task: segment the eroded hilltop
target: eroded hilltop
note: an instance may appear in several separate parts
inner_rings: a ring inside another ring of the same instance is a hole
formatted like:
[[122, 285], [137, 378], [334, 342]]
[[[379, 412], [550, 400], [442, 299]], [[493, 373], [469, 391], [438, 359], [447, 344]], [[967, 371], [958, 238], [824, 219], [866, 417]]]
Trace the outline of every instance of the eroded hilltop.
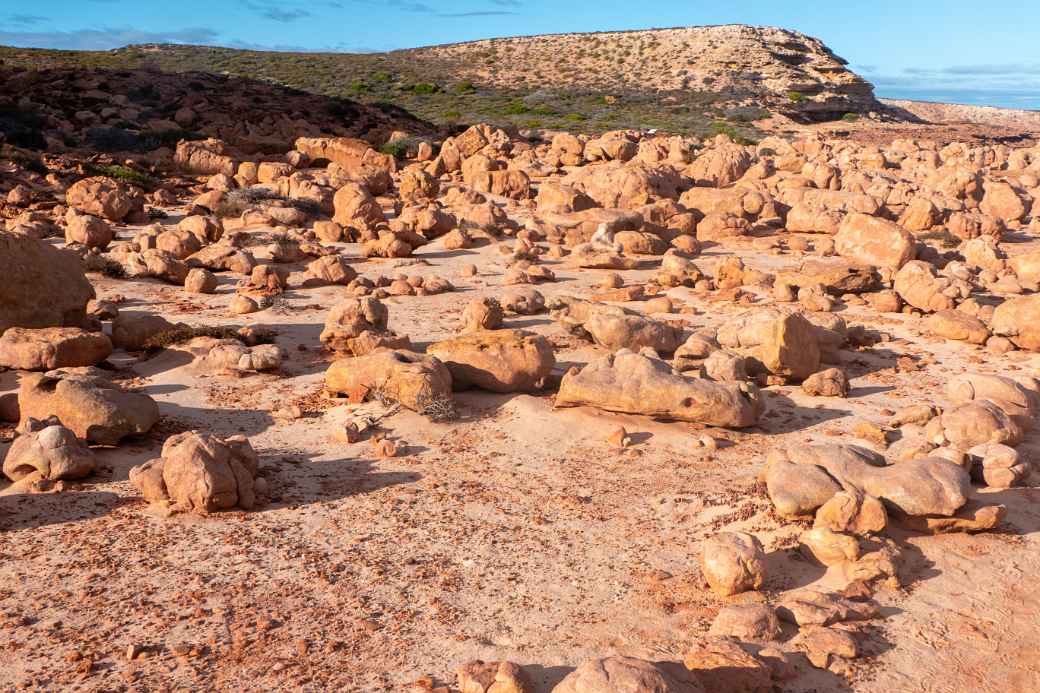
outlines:
[[141, 45], [110, 51], [83, 52], [0, 48], [0, 56], [7, 64], [38, 69], [65, 66], [135, 69], [148, 68], [170, 72], [201, 71], [246, 77], [320, 94], [376, 104], [391, 103], [438, 124], [487, 122], [500, 126], [565, 128], [593, 133], [616, 128], [658, 128], [702, 136], [719, 131], [748, 134], [755, 119], [778, 114], [799, 122], [841, 119], [848, 114], [893, 116], [874, 98], [873, 88], [819, 40], [800, 33], [776, 28], [731, 25], [588, 34], [567, 34], [511, 38], [366, 54], [265, 52], [189, 45]]

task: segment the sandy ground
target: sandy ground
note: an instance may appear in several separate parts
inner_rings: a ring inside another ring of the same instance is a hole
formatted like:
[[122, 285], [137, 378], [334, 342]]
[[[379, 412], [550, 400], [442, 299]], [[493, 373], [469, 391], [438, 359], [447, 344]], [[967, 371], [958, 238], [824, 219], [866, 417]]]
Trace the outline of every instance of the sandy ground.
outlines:
[[[957, 372], [1035, 372], [1040, 356], [1020, 352], [997, 357], [973, 346], [923, 337], [917, 319], [850, 306], [839, 313], [848, 321], [892, 336], [872, 348], [842, 351], [841, 361], [854, 386], [847, 400], [806, 397], [798, 387], [770, 387], [762, 425], [742, 432], [711, 430], [721, 443], [712, 456], [695, 447], [696, 426], [580, 409], [553, 410], [551, 395], [460, 394], [460, 420], [441, 425], [404, 411], [383, 422], [390, 436], [406, 447], [400, 457], [377, 460], [368, 441], [347, 445], [331, 441], [322, 412], [335, 404], [321, 396], [322, 375], [331, 357], [317, 341], [328, 307], [346, 295], [342, 287], [287, 291], [270, 309], [240, 318], [227, 317], [234, 279], [225, 275], [216, 295], [199, 296], [153, 281], [121, 282], [92, 274], [101, 299], [123, 294], [122, 310], [147, 310], [193, 324], [251, 324], [275, 328], [287, 358], [280, 373], [237, 378], [200, 376], [183, 352], [167, 351], [143, 361], [118, 352], [111, 359], [125, 378], [158, 401], [164, 420], [149, 437], [98, 451], [102, 472], [55, 495], [0, 495], [0, 690], [302, 690], [399, 691], [423, 676], [452, 683], [454, 667], [468, 659], [510, 659], [526, 666], [543, 693], [583, 660], [613, 652], [673, 660], [704, 633], [723, 603], [708, 590], [697, 566], [698, 542], [721, 529], [752, 531], [768, 549], [769, 579], [760, 598], [819, 581], [823, 572], [802, 560], [795, 547], [803, 526], [779, 520], [754, 479], [770, 447], [800, 442], [855, 441], [848, 432], [861, 419], [883, 423], [890, 411], [913, 403], [942, 402], [942, 385]], [[1033, 585], [1040, 570], [1040, 489], [1022, 488], [978, 494], [1008, 506], [1008, 522], [998, 531], [976, 536], [914, 536], [892, 531], [902, 550], [903, 589], [878, 593], [884, 618], [856, 625], [865, 652], [848, 679], [811, 668], [803, 658], [788, 691], [927, 692], [1030, 691], [1040, 689], [1040, 599]], [[127, 480], [128, 468], [157, 455], [165, 435], [189, 428], [250, 436], [272, 488], [273, 501], [257, 512], [166, 516], [143, 503]], [[504, 263], [496, 245], [447, 253], [435, 242], [416, 253], [429, 263], [394, 269], [395, 261], [357, 262], [360, 274], [438, 274], [456, 283], [453, 294], [388, 299], [392, 328], [422, 345], [451, 335], [468, 300], [499, 292]], [[560, 370], [598, 354], [541, 315], [506, 320], [552, 339]], [[681, 288], [670, 293], [697, 311], [671, 317], [693, 328], [723, 323], [747, 306], [708, 302]], [[796, 264], [800, 258], [755, 251], [711, 247], [698, 262], [705, 271], [734, 251], [757, 270]], [[587, 294], [606, 272], [570, 270], [550, 262], [560, 281], [537, 287], [546, 294]], [[633, 435], [635, 446], [620, 451], [607, 444], [608, 433], [620, 423]], [[271, 412], [298, 403], [305, 416], [285, 421]], [[14, 373], [0, 373], [0, 393], [16, 388]], [[647, 279], [651, 270], [625, 272], [629, 284]], [[900, 369], [899, 356], [915, 358], [921, 370]], [[1034, 435], [1019, 448], [1031, 458], [1038, 448]], [[473, 262], [482, 272], [464, 280], [459, 270]]]

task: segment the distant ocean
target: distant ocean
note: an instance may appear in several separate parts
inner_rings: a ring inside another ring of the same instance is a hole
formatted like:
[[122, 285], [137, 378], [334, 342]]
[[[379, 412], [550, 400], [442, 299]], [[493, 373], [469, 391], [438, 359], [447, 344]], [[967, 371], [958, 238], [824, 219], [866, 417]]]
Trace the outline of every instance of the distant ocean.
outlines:
[[885, 87], [876, 87], [875, 92], [879, 98], [910, 100], [997, 107], [1040, 111], [1040, 93], [1006, 92], [983, 90], [953, 89], [928, 89]]

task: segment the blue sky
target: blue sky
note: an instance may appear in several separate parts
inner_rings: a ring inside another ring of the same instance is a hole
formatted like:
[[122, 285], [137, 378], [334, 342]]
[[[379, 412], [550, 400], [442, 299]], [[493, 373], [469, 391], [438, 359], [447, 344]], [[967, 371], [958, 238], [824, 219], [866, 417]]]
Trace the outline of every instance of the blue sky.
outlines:
[[0, 44], [79, 49], [105, 49], [141, 42], [175, 42], [284, 50], [373, 51], [509, 35], [733, 23], [783, 26], [819, 37], [876, 86], [880, 96], [903, 96], [1040, 109], [1040, 2], [993, 0], [983, 3], [960, 0], [875, 0], [870, 3], [805, 0], [795, 3], [772, 0], [675, 0], [641, 3], [625, 0], [280, 0], [0, 0]]

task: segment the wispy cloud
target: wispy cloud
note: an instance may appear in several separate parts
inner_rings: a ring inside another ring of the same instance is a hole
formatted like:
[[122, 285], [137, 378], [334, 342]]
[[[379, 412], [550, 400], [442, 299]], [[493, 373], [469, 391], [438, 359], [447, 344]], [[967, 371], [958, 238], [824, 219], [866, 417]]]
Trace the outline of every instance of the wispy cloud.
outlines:
[[312, 16], [312, 12], [300, 6], [276, 0], [241, 0], [241, 4], [261, 18], [283, 23], [289, 23], [301, 19]]
[[42, 16], [29, 14], [10, 14], [5, 18], [8, 23], [23, 26], [30, 26], [42, 23], [48, 21], [48, 18]]
[[502, 11], [489, 10], [485, 11], [477, 11], [453, 13], [441, 13], [436, 16], [450, 18], [473, 17], [496, 16], [500, 16], [517, 15], [517, 12], [509, 11]]
[[72, 50], [108, 50], [132, 44], [153, 43], [172, 43], [213, 44], [219, 35], [215, 30], [201, 27], [161, 32], [150, 32], [118, 27], [107, 27], [98, 29], [86, 29], [71, 31], [32, 32], [28, 31], [0, 31], [0, 44], [22, 47], [56, 48]]

